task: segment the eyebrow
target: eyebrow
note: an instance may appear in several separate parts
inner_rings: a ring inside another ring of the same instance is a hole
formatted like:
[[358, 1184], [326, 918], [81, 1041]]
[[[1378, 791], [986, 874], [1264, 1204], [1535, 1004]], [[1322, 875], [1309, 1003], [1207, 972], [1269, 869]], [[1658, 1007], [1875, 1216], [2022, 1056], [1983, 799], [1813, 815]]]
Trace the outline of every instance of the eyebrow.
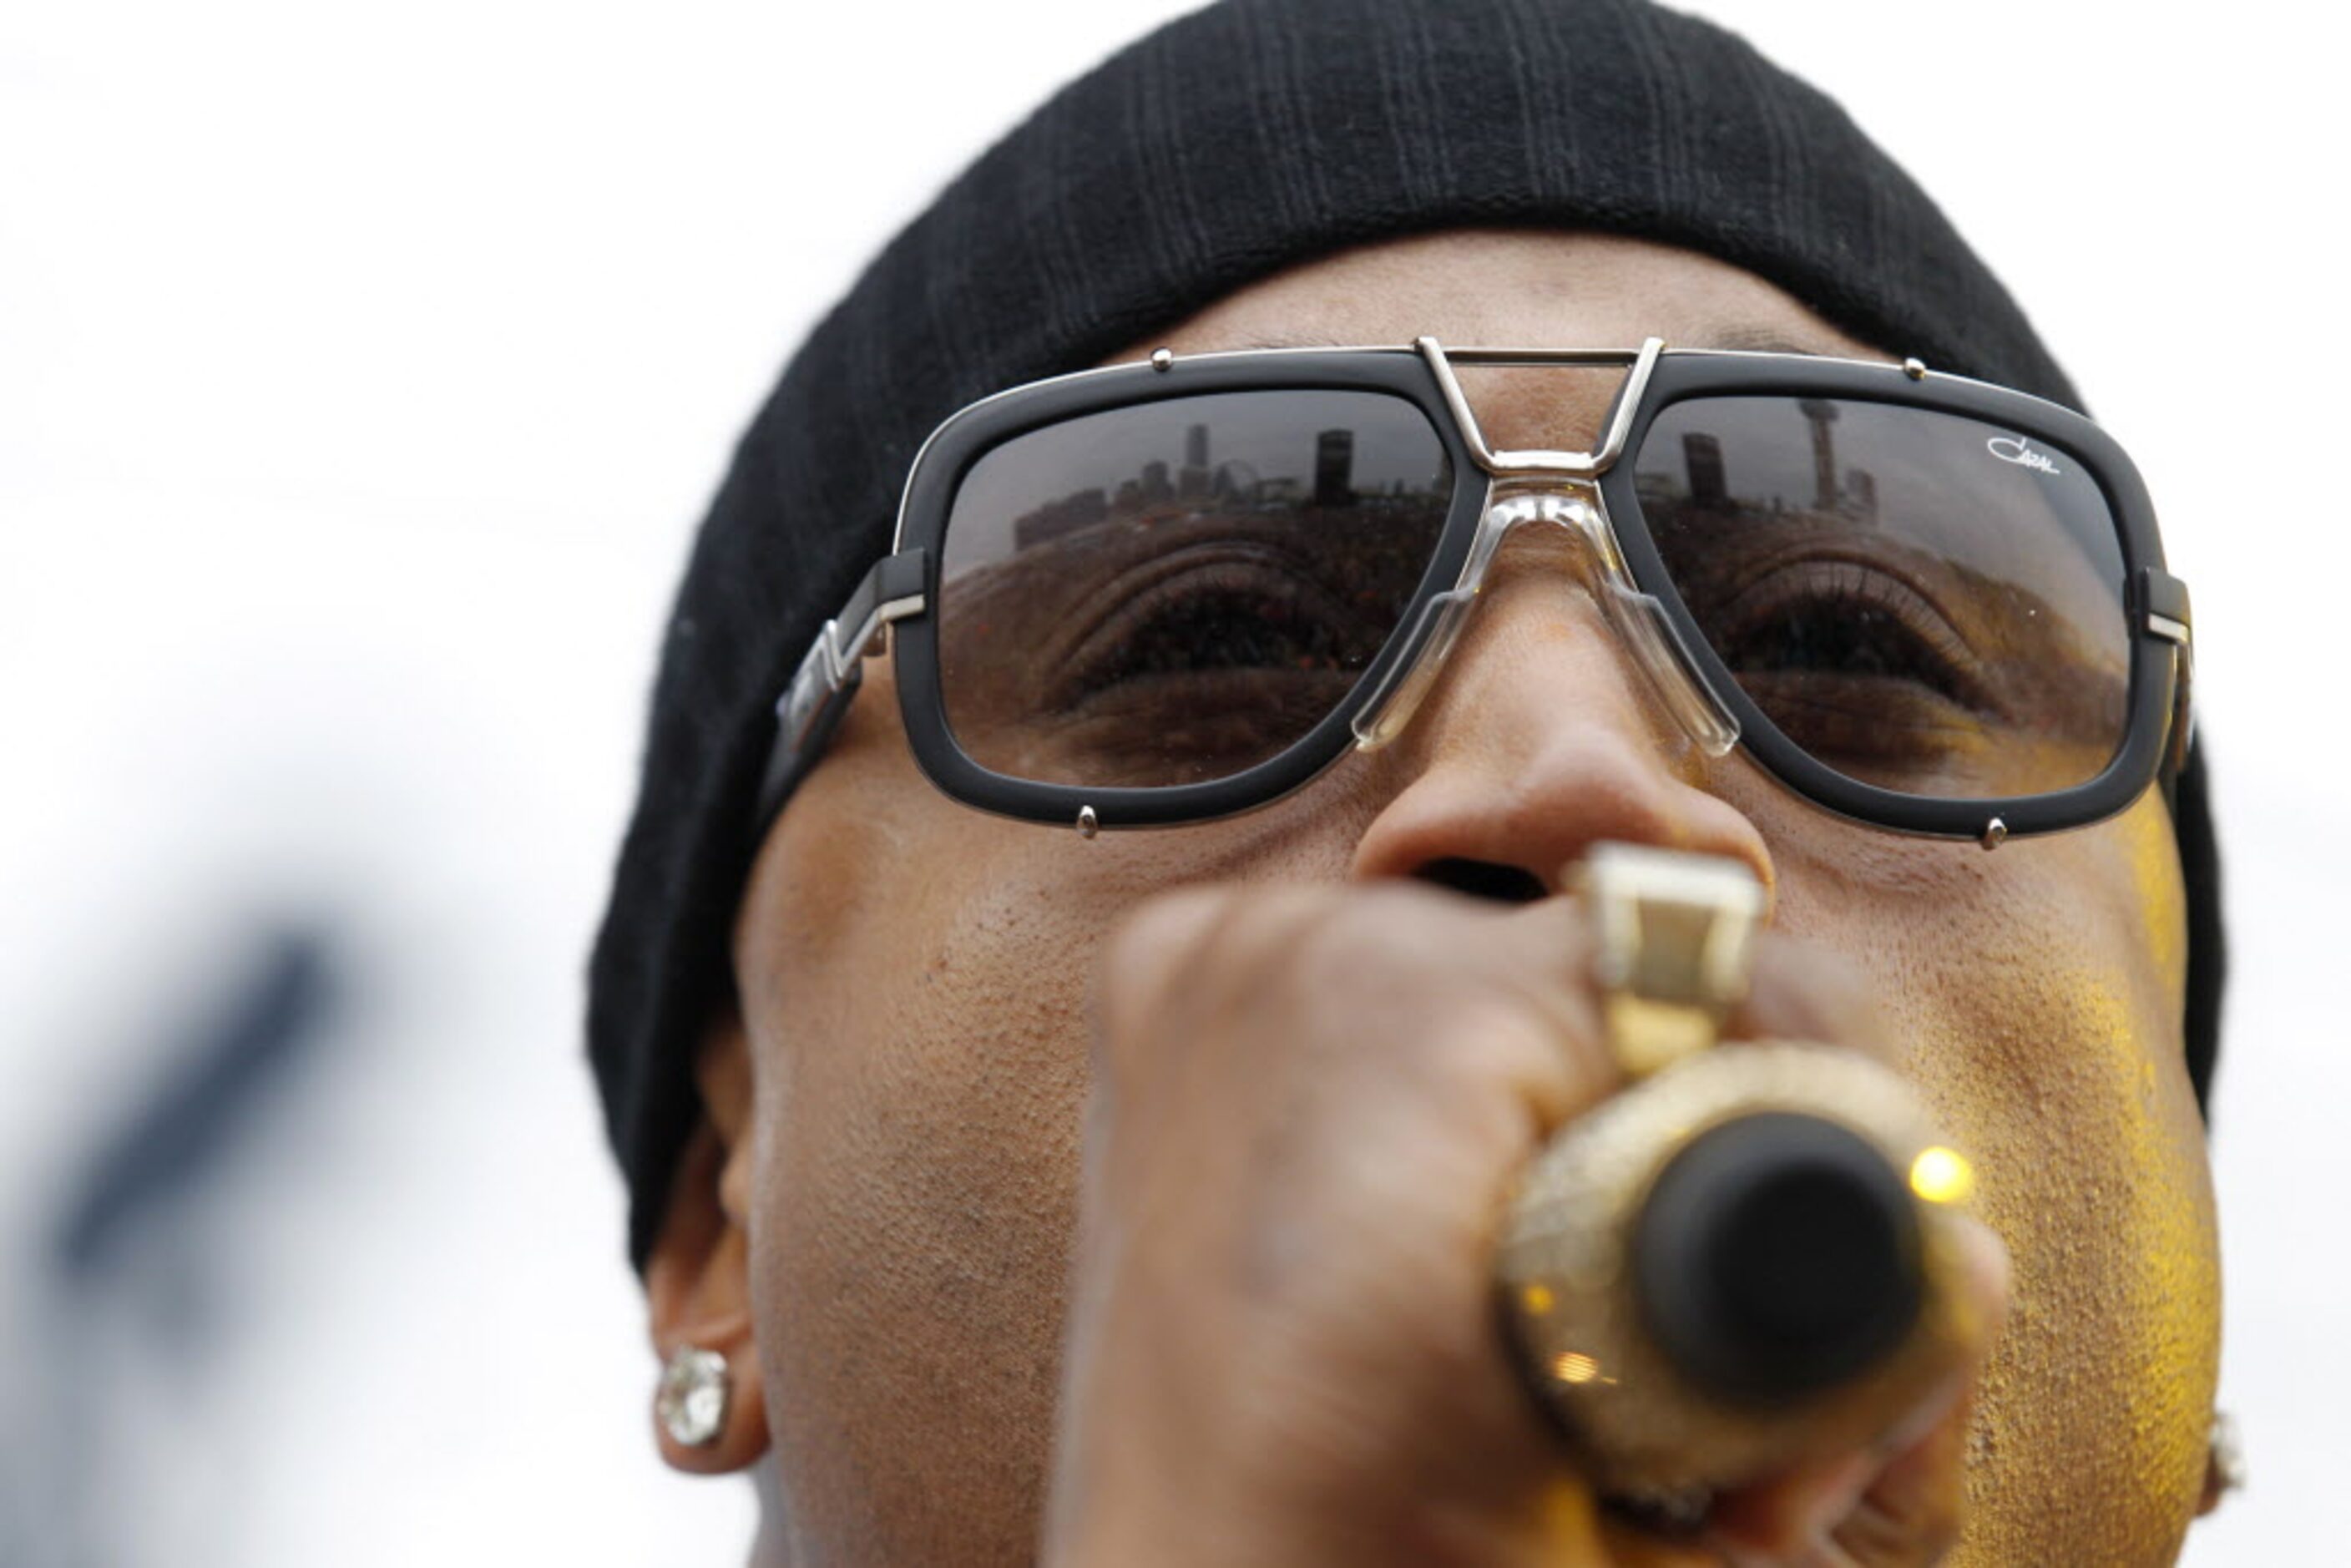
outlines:
[[[1811, 357], [1846, 358], [1842, 348], [1802, 343], [1777, 329], [1728, 324], [1699, 329], [1676, 346], [1740, 351], [1775, 353]], [[1277, 350], [1347, 348], [1356, 344], [1323, 334], [1269, 334], [1254, 335], [1238, 347], [1244, 350]]]
[[1739, 351], [1778, 353], [1812, 357], [1844, 357], [1842, 353], [1800, 343], [1775, 330], [1742, 326], [1725, 325], [1700, 331], [1688, 346]]
[[1299, 335], [1269, 334], [1252, 337], [1238, 347], [1244, 351], [1310, 349], [1339, 349], [1361, 346], [1357, 343], [1325, 335], [1302, 334]]
[[[1677, 340], [1672, 346], [1707, 350], [1781, 354], [1814, 358], [1851, 358], [1842, 347], [1802, 343], [1780, 330], [1739, 324], [1725, 324], [1698, 329], [1686, 339]], [[1240, 351], [1343, 349], [1362, 345], [1327, 334], [1255, 334], [1234, 347]]]

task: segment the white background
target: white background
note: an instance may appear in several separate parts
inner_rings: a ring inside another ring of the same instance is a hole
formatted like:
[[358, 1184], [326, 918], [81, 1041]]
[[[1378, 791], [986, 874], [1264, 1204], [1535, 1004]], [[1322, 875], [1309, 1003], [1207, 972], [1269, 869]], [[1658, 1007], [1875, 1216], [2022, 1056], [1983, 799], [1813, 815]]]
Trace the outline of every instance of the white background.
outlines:
[[[417, 0], [402, 6], [78, 0], [0, 15], [0, 1559], [137, 1564], [739, 1561], [752, 1518], [747, 1489], [667, 1477], [645, 1433], [653, 1371], [578, 1039], [583, 956], [625, 809], [656, 631], [689, 534], [737, 432], [791, 348], [868, 256], [964, 160], [1060, 81], [1178, 6], [1139, 0], [1018, 0], [966, 7], [691, 0], [661, 7]], [[2343, 644], [2342, 36], [2320, 8], [2241, 5], [2175, 26], [2157, 5], [1711, 0], [1698, 5], [1829, 90], [1921, 179], [2025, 302], [2095, 410], [2146, 468], [2198, 613], [2199, 694], [2215, 758], [2237, 957], [2216, 1146], [2230, 1278], [2224, 1401], [2244, 1423], [2254, 1488], [2190, 1538], [2199, 1565], [2325, 1558], [2324, 1500], [2341, 1476], [2351, 1290], [2332, 1176], [2351, 1098], [2340, 1006], [2350, 651]], [[323, 933], [341, 1001], [307, 1063], [240, 1122], [204, 1187], [171, 1200], [113, 1286], [60, 1293], [43, 1260], [79, 1171], [286, 922]]]

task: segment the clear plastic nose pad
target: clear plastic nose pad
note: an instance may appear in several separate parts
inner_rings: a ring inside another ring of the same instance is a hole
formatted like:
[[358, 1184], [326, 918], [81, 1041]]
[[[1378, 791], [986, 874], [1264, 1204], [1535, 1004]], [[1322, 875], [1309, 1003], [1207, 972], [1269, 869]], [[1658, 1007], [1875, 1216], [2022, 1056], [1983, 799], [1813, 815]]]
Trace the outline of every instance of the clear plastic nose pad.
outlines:
[[1584, 540], [1593, 595], [1610, 626], [1620, 636], [1655, 697], [1691, 742], [1710, 757], [1725, 756], [1740, 738], [1737, 723], [1699, 674], [1661, 603], [1637, 588], [1625, 569], [1596, 492], [1579, 487], [1518, 488], [1492, 497], [1457, 585], [1426, 603], [1406, 647], [1417, 646], [1418, 653], [1395, 665], [1353, 722], [1359, 750], [1378, 749], [1401, 733], [1433, 685], [1467, 622], [1489, 567], [1509, 532], [1523, 524], [1550, 523], [1572, 528]]

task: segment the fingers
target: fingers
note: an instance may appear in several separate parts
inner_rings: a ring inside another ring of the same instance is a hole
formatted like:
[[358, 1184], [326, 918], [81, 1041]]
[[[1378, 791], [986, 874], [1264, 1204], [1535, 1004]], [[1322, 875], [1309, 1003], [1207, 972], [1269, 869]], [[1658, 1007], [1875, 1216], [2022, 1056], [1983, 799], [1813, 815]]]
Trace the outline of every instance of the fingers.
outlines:
[[1580, 910], [1566, 901], [1516, 913], [1399, 885], [1394, 888], [1201, 890], [1152, 902], [1114, 935], [1102, 974], [1049, 1535], [1131, 1563], [1148, 1539], [1191, 1544], [1198, 1556], [1369, 1560], [1430, 1531], [1479, 1541], [1519, 1537], [1564, 1463], [1510, 1369], [1491, 1306], [1490, 1232], [1498, 1205], [1542, 1127], [1598, 1101], [1619, 1082], [1593, 1020]]
[[[1564, 1071], [1536, 1074], [1522, 1082], [1546, 1132], [1622, 1085], [1599, 1020], [1593, 924], [1581, 900], [1561, 897], [1508, 911], [1427, 888], [1393, 885], [1371, 888], [1192, 889], [1144, 903], [1111, 943], [1099, 1000], [1104, 1011], [1096, 1045], [1134, 1042], [1167, 1034], [1202, 1040], [1230, 1039], [1246, 1021], [1219, 1004], [1241, 997], [1253, 1010], [1281, 1003], [1342, 1016], [1376, 1011], [1414, 1024], [1428, 1045], [1474, 1040], [1482, 1027], [1530, 1026], [1549, 1032]], [[1815, 1041], [1887, 1056], [1890, 1036], [1862, 973], [1841, 956], [1770, 931], [1760, 934], [1750, 993], [1724, 1024], [1726, 1038]], [[1122, 1068], [1135, 1064], [1113, 1054], [1097, 1061], [1115, 1095]], [[1140, 1064], [1157, 1077], [1168, 1065], [1156, 1059]]]
[[[1563, 1120], [1614, 1092], [1622, 1076], [1604, 1047], [1590, 983], [1592, 942], [1583, 909], [1563, 898], [1509, 911], [1426, 888], [1399, 884], [1369, 888], [1194, 889], [1145, 903], [1126, 921], [1110, 944], [1098, 998], [1097, 1088], [1127, 1100], [1143, 1080], [1161, 1092], [1195, 1071], [1217, 1071], [1231, 1051], [1248, 1051], [1260, 1079], [1314, 1075], [1330, 1084], [1391, 1072], [1465, 1082], [1451, 1068], [1468, 1067], [1472, 1082], [1501, 1068], [1545, 1124]], [[1280, 1051], [1269, 1058], [1256, 1042], [1279, 1033]]]
[[[1505, 909], [1418, 886], [1189, 889], [1141, 904], [1109, 943], [1100, 981], [1055, 1501], [1055, 1539], [1104, 1539], [1102, 1519], [1190, 1529], [1209, 1497], [1228, 1534], [1357, 1559], [1376, 1528], [1427, 1523], [1417, 1498], [1445, 1499], [1446, 1528], [1515, 1539], [1533, 1500], [1576, 1482], [1511, 1371], [1491, 1312], [1491, 1231], [1498, 1207], [1541, 1140], [1625, 1084], [1603, 1029], [1590, 912], [1575, 897]], [[1972, 1343], [1946, 1384], [1858, 1452], [1832, 1456], [1724, 1498], [1707, 1543], [1608, 1535], [1616, 1563], [1665, 1565], [1728, 1552], [1735, 1562], [1885, 1567], [1935, 1563], [1957, 1538], [1968, 1388], [1986, 1343]], [[1747, 998], [1725, 1024], [1727, 1038], [1808, 1040], [1888, 1058], [1892, 1046], [1865, 982], [1843, 959], [1766, 931]], [[2005, 1259], [1986, 1231], [1969, 1242], [1961, 1285], [1984, 1303], [1970, 1321], [1996, 1324], [2005, 1300]]]
[[1871, 987], [1859, 968], [1839, 954], [1768, 930], [1758, 936], [1754, 967], [1748, 995], [1726, 1022], [1724, 1033], [1729, 1038], [1805, 1041], [1848, 1047], [1883, 1057], [1890, 1046], [1890, 1034]]

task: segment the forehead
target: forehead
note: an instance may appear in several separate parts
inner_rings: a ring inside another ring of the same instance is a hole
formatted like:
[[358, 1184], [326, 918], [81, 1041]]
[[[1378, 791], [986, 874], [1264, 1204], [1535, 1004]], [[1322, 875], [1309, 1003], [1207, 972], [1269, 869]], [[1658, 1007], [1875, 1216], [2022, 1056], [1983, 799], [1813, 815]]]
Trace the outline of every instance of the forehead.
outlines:
[[1163, 344], [1180, 352], [1243, 348], [1406, 343], [1425, 333], [1454, 345], [1570, 348], [1632, 348], [1650, 335], [1683, 348], [1765, 349], [1865, 359], [1900, 358], [1901, 345], [1870, 345], [1835, 329], [1781, 287], [1718, 257], [1646, 241], [1589, 233], [1461, 230], [1434, 233], [1347, 250], [1287, 269], [1230, 294], [1119, 359], [1134, 359]]

